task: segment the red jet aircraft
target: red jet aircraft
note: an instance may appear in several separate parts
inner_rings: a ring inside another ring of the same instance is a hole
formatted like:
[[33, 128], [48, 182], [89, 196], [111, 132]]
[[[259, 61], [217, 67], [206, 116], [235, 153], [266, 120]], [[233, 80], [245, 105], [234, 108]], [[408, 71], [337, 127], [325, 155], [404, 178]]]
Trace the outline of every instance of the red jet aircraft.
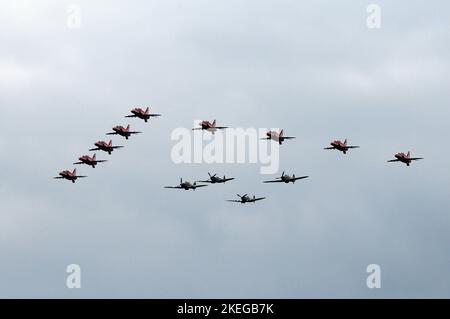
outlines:
[[410, 166], [411, 162], [416, 160], [420, 160], [424, 158], [411, 158], [410, 156], [410, 152], [409, 152], [406, 154], [402, 152], [400, 153], [398, 153], [395, 155], [396, 159], [390, 160], [387, 162], [400, 162], [404, 163], [408, 166]]
[[91, 157], [88, 155], [81, 156], [79, 159], [80, 162], [76, 162], [72, 164], [85, 164], [93, 167], [94, 168], [99, 163], [105, 162], [108, 160], [96, 160], [96, 154], [95, 154]]
[[344, 142], [343, 142], [339, 140], [332, 141], [330, 144], [332, 147], [323, 148], [326, 150], [331, 150], [335, 149], [344, 153], [345, 155], [349, 149], [358, 148], [360, 147], [358, 146], [351, 146], [347, 145], [347, 140], [346, 138]]
[[111, 139], [108, 143], [104, 141], [99, 141], [94, 144], [97, 147], [89, 150], [90, 151], [94, 151], [101, 150], [107, 152], [110, 156], [114, 149], [122, 148], [124, 146], [114, 146], [112, 145], [112, 141]]
[[212, 122], [208, 121], [205, 120], [198, 124], [202, 127], [196, 128], [191, 129], [194, 130], [206, 130], [213, 133], [213, 134], [219, 129], [225, 129], [229, 127], [220, 126], [217, 126], [216, 124], [216, 120], [215, 120], [211, 123]]
[[145, 111], [141, 108], [135, 108], [131, 110], [132, 115], [128, 115], [124, 117], [128, 118], [137, 117], [144, 120], [146, 123], [150, 118], [151, 117], [158, 117], [162, 115], [160, 114], [153, 114], [149, 113], [149, 107], [147, 107]]
[[84, 178], [88, 176], [77, 176], [76, 173], [76, 169], [74, 169], [73, 172], [68, 171], [70, 170], [65, 170], [59, 173], [59, 176], [53, 178], [56, 179], [66, 179], [72, 181], [72, 183], [76, 183], [74, 182], [79, 178]]
[[142, 132], [132, 131], [130, 131], [130, 125], [128, 125], [125, 129], [124, 127], [119, 125], [112, 128], [113, 132], [108, 133], [105, 135], [119, 135], [124, 137], [127, 139], [129, 138], [131, 134], [138, 134]]
[[291, 139], [295, 139], [295, 137], [284, 136], [284, 130], [281, 130], [280, 133], [274, 131], [270, 131], [266, 133], [267, 137], [261, 139], [273, 140], [277, 142], [278, 142], [281, 146], [285, 139], [286, 140]]

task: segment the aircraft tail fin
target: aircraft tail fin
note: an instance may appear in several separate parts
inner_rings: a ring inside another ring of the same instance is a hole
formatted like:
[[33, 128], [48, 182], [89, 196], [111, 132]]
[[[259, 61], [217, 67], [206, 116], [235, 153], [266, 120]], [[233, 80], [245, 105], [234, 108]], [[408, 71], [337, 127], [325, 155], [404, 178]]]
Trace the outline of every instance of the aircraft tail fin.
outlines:
[[212, 124], [212, 126], [216, 126], [216, 120], [214, 120]]
[[344, 145], [347, 145], [347, 139], [344, 140]]
[[147, 107], [145, 111], [145, 113], [148, 113], [149, 111], [149, 107]]
[[72, 173], [74, 175], [76, 175], [76, 169], [74, 169]]
[[108, 146], [112, 146], [112, 140], [110, 140], [108, 144]]
[[126, 128], [127, 132], [130, 128], [130, 125], [128, 124]]
[[279, 136], [282, 137], [284, 134], [284, 132], [283, 128], [280, 132]]
[[410, 151], [408, 151], [407, 156], [409, 159], [410, 155]]

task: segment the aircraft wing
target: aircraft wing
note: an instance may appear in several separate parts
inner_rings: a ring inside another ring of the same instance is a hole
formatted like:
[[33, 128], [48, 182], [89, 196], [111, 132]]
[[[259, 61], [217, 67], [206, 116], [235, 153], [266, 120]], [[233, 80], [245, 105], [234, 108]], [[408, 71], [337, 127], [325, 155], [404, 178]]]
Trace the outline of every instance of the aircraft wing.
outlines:
[[409, 160], [420, 160], [425, 158], [409, 158]]
[[85, 178], [89, 176], [87, 176], [76, 176], [76, 178]]
[[250, 202], [254, 202], [266, 199], [266, 197], [263, 197], [259, 198], [251, 199]]
[[394, 160], [390, 160], [387, 162], [397, 162], [401, 160], [396, 159], [392, 159]]
[[241, 200], [227, 200], [228, 202], [232, 202], [241, 203]]
[[219, 126], [216, 126], [212, 128], [216, 129], [226, 129], [229, 127]]
[[127, 133], [130, 134], [139, 134], [143, 132], [135, 131], [131, 131]]
[[203, 130], [203, 128], [194, 128], [191, 130]]
[[310, 176], [303, 176], [299, 177], [293, 178], [290, 180], [298, 180], [307, 178]]
[[97, 163], [107, 162], [107, 160], [96, 160], [96, 164]]
[[222, 180], [225, 182], [230, 181], [236, 179], [234, 178], [226, 178]]
[[108, 132], [110, 133], [106, 133], [106, 135], [116, 135], [119, 133], [115, 132]]
[[264, 181], [264, 183], [276, 183], [285, 182], [283, 180], [280, 179], [276, 180]]
[[324, 148], [324, 150], [332, 150], [336, 148], [334, 147], [328, 147]]
[[182, 187], [180, 186], [166, 186], [163, 188], [172, 189], [182, 189]]
[[137, 117], [137, 116], [133, 114], [134, 115], [128, 115], [124, 117], [129, 118]]
[[280, 137], [283, 139], [294, 139], [297, 137], [293, 137], [287, 136], [285, 138], [285, 136]]
[[349, 149], [360, 148], [360, 146], [345, 146]]
[[75, 164], [85, 164], [82, 162], [74, 162], [76, 163], [72, 163]]
[[210, 180], [206, 180], [204, 181], [198, 181], [196, 182], [203, 183], [212, 183], [212, 181]]
[[65, 177], [59, 176], [55, 177], [52, 178], [56, 179], [62, 179]]
[[99, 148], [92, 148], [94, 149], [89, 149], [89, 151], [96, 151], [101, 149]]
[[209, 185], [207, 185], [195, 185], [194, 188], [205, 187]]
[[125, 146], [112, 146], [113, 149], [123, 148]]
[[161, 116], [161, 114], [149, 114], [150, 117], [157, 117]]

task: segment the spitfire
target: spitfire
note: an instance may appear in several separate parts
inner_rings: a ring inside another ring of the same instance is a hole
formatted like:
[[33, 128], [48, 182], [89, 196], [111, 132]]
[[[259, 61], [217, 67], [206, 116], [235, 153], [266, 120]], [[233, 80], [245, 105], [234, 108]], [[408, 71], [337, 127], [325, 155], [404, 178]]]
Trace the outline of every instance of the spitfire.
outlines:
[[209, 178], [209, 180], [199, 181], [197, 182], [208, 183], [214, 184], [219, 183], [223, 183], [223, 184], [229, 181], [231, 181], [235, 179], [233, 178], [226, 178], [226, 176], [223, 176], [223, 178], [220, 177], [216, 174], [212, 175], [209, 173], [208, 172]]
[[55, 179], [65, 179], [71, 181], [73, 184], [79, 178], [86, 178], [87, 176], [76, 175], [76, 169], [74, 169], [72, 173], [68, 170], [61, 171], [59, 174], [60, 175], [53, 178]]
[[130, 112], [133, 114], [131, 115], [124, 116], [127, 118], [131, 118], [136, 117], [140, 119], [142, 119], [146, 122], [152, 117], [158, 117], [162, 115], [160, 114], [151, 114], [149, 110], [149, 107], [147, 107], [145, 111], [141, 108], [137, 107], [138, 108], [133, 108]]
[[266, 135], [267, 137], [261, 139], [273, 140], [279, 143], [279, 145], [282, 145], [285, 140], [294, 139], [295, 139], [295, 137], [287, 136], [284, 135], [284, 130], [281, 130], [279, 133], [274, 131], [270, 131], [266, 133]]
[[323, 149], [328, 150], [337, 150], [343, 152], [343, 154], [346, 154], [350, 148], [351, 149], [359, 148], [361, 146], [351, 146], [347, 145], [347, 139], [345, 139], [344, 142], [337, 140], [333, 141], [330, 143], [331, 147], [327, 147]]
[[296, 177], [294, 173], [292, 176], [285, 174], [285, 172], [283, 171], [281, 176], [274, 180], [264, 181], [264, 183], [287, 183], [285, 184], [291, 183], [295, 184], [295, 181], [302, 179], [308, 178], [310, 176], [306, 176]]
[[209, 186], [207, 185], [197, 185], [197, 184], [195, 181], [193, 184], [187, 181], [183, 181], [182, 177], [180, 180], [180, 184], [177, 186], [166, 186], [163, 188], [174, 189], [179, 189], [190, 190], [194, 190], [194, 192], [197, 188]]
[[74, 165], [79, 164], [85, 164], [93, 167], [94, 168], [99, 163], [105, 162], [108, 160], [97, 160], [96, 158], [96, 154], [95, 154], [91, 157], [88, 155], [81, 156], [79, 159], [80, 162], [77, 162], [73, 163]]
[[248, 203], [254, 203], [257, 201], [263, 200], [267, 198], [265, 197], [256, 198], [255, 194], [253, 197], [249, 197], [248, 194], [246, 194], [242, 196], [238, 194], [236, 195], [241, 199], [237, 200], [226, 200], [229, 202], [234, 202], [243, 204]]
[[402, 152], [401, 153], [397, 153], [395, 156], [396, 159], [390, 160], [387, 162], [400, 162], [404, 163], [408, 166], [410, 166], [411, 162], [423, 159], [423, 158], [416, 157], [416, 158], [411, 157], [410, 152], [406, 153], [406, 154]]

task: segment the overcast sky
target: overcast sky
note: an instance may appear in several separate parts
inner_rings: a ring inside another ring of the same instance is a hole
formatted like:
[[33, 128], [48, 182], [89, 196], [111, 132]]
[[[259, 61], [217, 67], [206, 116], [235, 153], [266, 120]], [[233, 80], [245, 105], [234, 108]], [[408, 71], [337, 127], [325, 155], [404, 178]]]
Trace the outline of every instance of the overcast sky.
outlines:
[[[249, 298], [357, 297], [450, 297], [450, 207], [449, 196], [450, 76], [450, 5], [448, 1], [374, 1], [381, 6], [381, 29], [369, 29], [366, 25], [368, 1], [239, 1], [42, 1], [4, 0], [0, 2], [0, 124], [2, 128], [0, 190], [0, 297]], [[298, 138], [282, 145], [280, 171], [273, 176], [262, 176], [258, 164], [174, 164], [170, 155], [175, 142], [169, 139], [174, 128], [191, 128], [195, 119], [217, 119], [220, 125], [248, 128], [282, 128]], [[73, 168], [72, 164], [114, 125], [127, 124], [144, 133], [126, 140], [114, 136], [113, 142], [126, 147], [110, 155], [97, 151], [97, 158], [109, 160], [96, 168], [78, 167], [78, 173], [90, 176], [75, 183], [52, 179], [60, 170]], [[161, 188], [178, 182], [180, 177], [190, 180], [207, 178], [207, 172], [236, 177], [236, 181], [188, 192]], [[124, 117], [133, 106], [149, 106], [163, 117], [146, 122]], [[82, 271], [82, 289], [67, 289], [65, 269], [68, 264], [80, 264]], [[281, 171], [311, 176], [293, 185], [263, 184], [263, 180], [281, 175]], [[382, 289], [369, 290], [366, 285], [366, 267], [371, 263], [381, 265]], [[362, 147], [347, 154], [323, 150], [332, 139], [346, 139]], [[385, 162], [401, 151], [412, 151], [412, 155], [426, 158], [409, 166]], [[267, 200], [250, 205], [227, 203], [239, 192], [267, 196]], [[68, 6], [73, 3], [81, 9], [80, 28], [68, 28]]]

